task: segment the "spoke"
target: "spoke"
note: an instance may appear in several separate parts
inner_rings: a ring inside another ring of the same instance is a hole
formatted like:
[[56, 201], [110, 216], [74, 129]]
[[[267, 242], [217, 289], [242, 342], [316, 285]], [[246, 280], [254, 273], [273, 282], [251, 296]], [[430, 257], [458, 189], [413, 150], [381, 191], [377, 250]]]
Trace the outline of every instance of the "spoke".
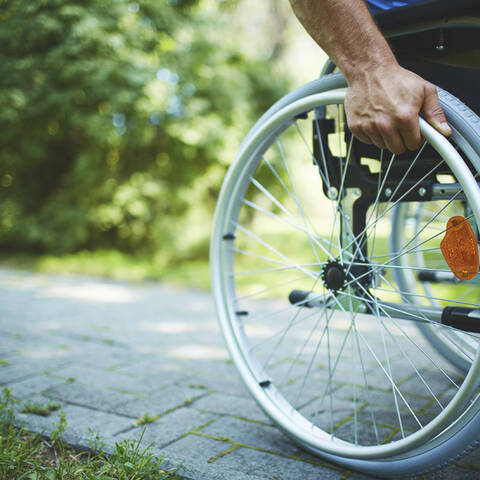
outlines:
[[425, 140], [422, 146], [417, 153], [415, 157], [412, 161], [402, 177], [398, 183], [394, 190], [385, 204], [383, 211], [382, 209], [382, 215], [385, 210], [391, 203], [390, 199], [394, 197], [400, 187], [408, 176], [411, 170], [414, 166], [428, 143]]
[[[276, 143], [278, 148], [281, 156], [282, 162], [287, 173], [296, 204], [302, 218], [306, 229], [306, 232], [309, 238], [312, 249], [318, 262], [320, 261], [313, 239], [310, 232], [307, 227], [307, 221], [314, 227], [312, 223], [306, 215], [300, 203], [293, 181], [287, 162], [286, 162], [284, 153], [280, 142], [277, 136]], [[297, 129], [298, 131], [298, 122], [295, 122]]]
[[[457, 389], [459, 388], [457, 384], [451, 378], [438, 364], [438, 362], [435, 362], [427, 352], [412, 339], [398, 323], [396, 319], [389, 314], [380, 304], [379, 307], [382, 311], [385, 316], [391, 320], [394, 325], [401, 331], [405, 338], [411, 342], [418, 350], [428, 358], [430, 362], [442, 372], [445, 376]], [[417, 317], [421, 321], [434, 325], [438, 326], [440, 325], [436, 323], [424, 318], [403, 310], [397, 309], [389, 305], [389, 309], [401, 312], [402, 313], [407, 313], [413, 317]], [[363, 297], [352, 295], [352, 297], [363, 301], [369, 303], [374, 303], [374, 301]], [[454, 330], [452, 327], [443, 326], [444, 328]], [[337, 293], [343, 293], [342, 291]]]
[[[474, 290], [478, 290], [478, 285], [471, 285], [470, 288], [459, 297], [457, 297], [457, 301], [462, 300], [470, 295]], [[480, 304], [476, 303], [475, 306], [477, 306]]]
[[254, 298], [259, 296], [260, 295], [270, 292], [270, 291], [278, 289], [280, 287], [303, 280], [305, 277], [301, 276], [303, 277], [298, 277], [290, 280], [281, 282], [274, 285], [270, 287], [257, 291], [256, 292], [251, 294], [238, 297], [237, 296], [237, 301], [244, 300], [250, 298]]
[[[287, 265], [295, 265], [295, 262], [284, 255], [272, 246], [267, 242], [261, 239], [256, 235], [252, 232], [246, 228], [236, 223], [237, 230], [238, 229], [254, 240], [259, 243], [286, 262], [287, 262]], [[316, 280], [317, 276], [310, 271], [303, 268], [297, 265], [297, 269], [301, 271]]]
[[[297, 265], [293, 266], [275, 267], [268, 268], [249, 270], [240, 271], [234, 272], [229, 273], [229, 275], [234, 277], [236, 276], [249, 275], [279, 271], [286, 271], [296, 269]], [[304, 267], [317, 266], [322, 266], [322, 264], [314, 263], [300, 264], [298, 265]], [[317, 274], [321, 273], [321, 270], [317, 271], [312, 271], [312, 273], [317, 273]]]
[[372, 349], [369, 344], [360, 331], [358, 331], [359, 336], [361, 337], [367, 347], [381, 369], [385, 375], [392, 383], [394, 387], [398, 394], [405, 404], [407, 408], [410, 412], [421, 429], [423, 427], [422, 423], [418, 419], [410, 405], [407, 401], [398, 387], [385, 369], [373, 350]]
[[[387, 328], [382, 320], [382, 324], [387, 332], [394, 342], [399, 350], [400, 350], [403, 356], [413, 368], [416, 374], [420, 379], [436, 402], [440, 406], [441, 410], [445, 410], [438, 398], [427, 383], [417, 368], [401, 346], [400, 344], [393, 334]], [[458, 387], [454, 382], [454, 384], [458, 389]]]
[[286, 332], [285, 331], [293, 326], [297, 326], [317, 315], [318, 315], [318, 311], [314, 311], [306, 316], [300, 319], [296, 319], [293, 324], [279, 330], [266, 339], [260, 341], [256, 343], [249, 346], [249, 351], [252, 352], [260, 346], [264, 345], [272, 341], [280, 335]]
[[[371, 348], [369, 344], [358, 329], [356, 329], [364, 341], [367, 347], [368, 348], [380, 367], [387, 377], [393, 384], [397, 392], [402, 399], [409, 410], [421, 428], [423, 428], [423, 426], [419, 421], [408, 403], [396, 385], [393, 380], [388, 374], [379, 360]], [[370, 297], [372, 302], [374, 302], [374, 300], [369, 292], [359, 283], [359, 287]], [[382, 309], [385, 314], [391, 318], [388, 314], [383, 308], [380, 304], [376, 303], [376, 307]], [[378, 444], [378, 437], [377, 442]]]
[[[440, 247], [431, 247], [433, 248], [428, 248], [412, 250], [411, 253], [416, 253], [435, 252], [441, 254], [441, 250]], [[396, 254], [399, 252], [388, 252], [390, 253], [374, 255], [370, 256], [371, 259], [387, 258], [391, 258], [392, 254]]]
[[[378, 210], [379, 200], [380, 196], [390, 171], [392, 165], [395, 158], [395, 154], [392, 154], [388, 165], [386, 170], [385, 175], [380, 183], [381, 173], [379, 174], [378, 183], [377, 194], [374, 202], [373, 207], [367, 220], [366, 225], [370, 223], [371, 219], [374, 214], [378, 214]], [[361, 251], [363, 241], [361, 239], [359, 244], [357, 241], [357, 245], [354, 252], [353, 256], [354, 258], [358, 255], [359, 249]], [[351, 267], [350, 265], [346, 273], [348, 275]], [[357, 238], [362, 238], [362, 234], [358, 235], [357, 234]], [[356, 238], [353, 234], [351, 238]], [[378, 218], [378, 215], [375, 216]], [[383, 156], [383, 149], [382, 154]], [[366, 228], [365, 233], [366, 235]]]
[[384, 354], [387, 364], [388, 373], [391, 379], [391, 387], [396, 411], [402, 438], [405, 438], [403, 424], [399, 408], [398, 401], [393, 381], [393, 375], [391, 366], [390, 362], [390, 358], [387, 347], [384, 332], [384, 330], [388, 332], [388, 330], [380, 316], [377, 298], [375, 294], [374, 302], [376, 314], [380, 327], [383, 348], [384, 350]]
[[[295, 199], [293, 194], [290, 189], [286, 186], [282, 179], [274, 167], [268, 160], [265, 156], [262, 156], [262, 160], [267, 166], [273, 174], [282, 187], [293, 202], [296, 203], [296, 199]], [[316, 236], [316, 238], [320, 239], [329, 246], [334, 248], [338, 248], [336, 245], [335, 247], [333, 243], [328, 244], [328, 242], [315, 232]], [[311, 224], [313, 228], [313, 226], [312, 222], [309, 223]], [[308, 228], [306, 227], [306, 228], [308, 232]]]
[[[377, 444], [379, 443], [378, 431], [373, 410], [373, 403], [370, 396], [370, 389], [367, 378], [364, 364], [360, 346], [358, 338], [358, 330], [355, 323], [356, 313], [354, 314], [351, 308], [350, 312], [351, 320], [351, 328], [353, 328], [355, 335], [358, 353], [362, 369], [364, 382], [367, 394], [368, 403], [369, 403], [371, 417]], [[335, 296], [334, 294], [331, 298], [336, 302], [338, 307], [346, 314], [347, 312]], [[334, 368], [334, 373], [337, 365], [346, 342], [346, 337], [345, 337]], [[326, 390], [324, 390], [323, 398], [318, 411], [320, 411], [324, 401], [325, 397]], [[348, 333], [350, 331], [350, 327], [347, 332]]]
[[[354, 327], [354, 322], [352, 322], [347, 330], [343, 339], [342, 344], [336, 357], [333, 367], [332, 368], [330, 356], [330, 351], [328, 351], [329, 361], [329, 377], [328, 382], [321, 396], [321, 402], [313, 417], [315, 417], [319, 411], [321, 411], [327, 392], [329, 393], [330, 403], [330, 412], [332, 412], [333, 407], [332, 403], [333, 401], [332, 397], [333, 385], [333, 378], [337, 369], [340, 359], [346, 344], [351, 331]], [[333, 425], [331, 425], [332, 429], [331, 431], [333, 434]]]
[[[397, 339], [395, 337], [389, 330], [384, 321], [380, 318], [379, 311], [379, 305], [375, 297], [375, 305], [377, 312], [377, 316], [383, 327], [390, 337], [394, 342], [401, 352], [403, 356], [411, 366], [414, 370], [416, 375], [418, 376], [429, 392], [434, 399], [443, 411], [445, 409], [422, 375], [401, 346]], [[444, 372], [447, 377], [454, 385], [458, 390], [458, 387], [448, 375]], [[401, 332], [410, 340], [411, 340], [409, 335], [405, 332]], [[399, 420], [401, 423], [400, 414], [397, 408], [397, 412], [399, 416]], [[404, 437], [403, 429], [401, 426], [402, 434]], [[369, 296], [371, 297], [373, 301], [373, 297]], [[390, 319], [393, 320], [391, 316]]]
[[[379, 216], [378, 215], [379, 205], [378, 200], [380, 193], [381, 189], [380, 187], [381, 173], [382, 173], [380, 168], [379, 177], [379, 183], [378, 181], [379, 186], [377, 190], [377, 199], [375, 203], [375, 209], [373, 210], [372, 208], [372, 215], [375, 210], [375, 217]], [[373, 236], [372, 245], [368, 246], [369, 252], [367, 252], [367, 254], [375, 251], [375, 246], [377, 231], [375, 228]], [[380, 156], [380, 163], [381, 165], [384, 150], [382, 148]], [[372, 217], [370, 215], [369, 219]], [[367, 220], [367, 224], [368, 222], [369, 220]]]
[[[407, 250], [404, 250], [398, 253], [392, 258], [389, 261], [382, 264], [379, 264], [375, 267], [383, 267], [387, 266], [401, 256], [405, 255], [414, 251], [417, 247], [421, 246], [446, 232], [446, 228], [440, 232], [421, 242]], [[404, 246], [406, 247], [409, 245], [414, 238], [412, 236], [412, 239]], [[473, 216], [473, 214], [466, 218], [467, 220]]]
[[[244, 199], [242, 203], [266, 215], [276, 219], [290, 226], [295, 229], [307, 234], [311, 242], [313, 242], [321, 249], [323, 253], [328, 256], [332, 255], [329, 252], [318, 240], [319, 239], [324, 242], [325, 242], [323, 238], [319, 236], [311, 234], [307, 229], [296, 223], [293, 223], [286, 219], [268, 210], [267, 210], [255, 203]], [[315, 249], [315, 255], [319, 263], [320, 261]], [[335, 248], [337, 246], [331, 245]]]
[[[366, 234], [367, 230], [375, 226], [378, 222], [381, 219], [413, 190], [426, 178], [430, 175], [444, 163], [444, 159], [432, 169], [419, 180], [394, 202], [390, 204], [390, 206], [384, 210], [382, 212], [371, 224], [367, 224], [364, 228], [358, 235], [359, 236]], [[353, 241], [345, 248], [349, 248], [354, 242]], [[461, 191], [460, 189], [454, 197], [458, 195]]]
[[[272, 259], [271, 258], [241, 249], [234, 248], [233, 251], [240, 254], [251, 257], [260, 259], [265, 261], [271, 263], [284, 266], [290, 268], [299, 270], [306, 274], [309, 278], [313, 276], [316, 278], [315, 271], [307, 270], [303, 267], [301, 265], [289, 263], [282, 262], [278, 260]], [[229, 275], [234, 277], [234, 272], [230, 272]], [[306, 271], [310, 272], [308, 275]], [[308, 265], [307, 263], [302, 265]]]
[[[337, 210], [335, 213], [334, 223], [332, 231], [332, 235], [336, 225], [337, 221], [339, 221], [339, 218], [345, 217], [345, 215], [341, 208], [341, 201], [343, 197], [345, 180], [351, 159], [352, 150], [353, 146], [353, 134], [350, 139], [349, 145], [345, 162], [345, 168], [342, 174], [340, 188], [337, 194]], [[341, 248], [341, 241], [340, 237], [338, 238], [340, 254], [340, 260], [343, 264], [343, 250], [345, 250]], [[342, 164], [340, 161], [340, 167]], [[353, 235], [352, 238], [356, 238]], [[349, 248], [345, 248], [346, 251]], [[341, 226], [338, 228], [341, 229]]]
[[[406, 360], [410, 363], [416, 374], [439, 405], [442, 410], [444, 409], [437, 397], [432, 390], [411, 360], [409, 356], [405, 352], [395, 337], [391, 333], [385, 323], [380, 317], [377, 298], [375, 296], [375, 305], [377, 317], [380, 323], [383, 328], [381, 328], [382, 336], [382, 341], [384, 344], [384, 349], [387, 360], [388, 372], [393, 381], [388, 352], [384, 337], [383, 331], [385, 330], [389, 335], [397, 346]], [[395, 404], [400, 427], [403, 439], [405, 437], [397, 400], [395, 393], [394, 396]]]
[[[435, 215], [424, 224], [422, 228], [415, 233], [412, 237], [403, 247], [404, 249], [408, 247], [414, 240], [418, 238], [421, 233], [451, 204], [460, 193], [463, 190], [459, 190]], [[437, 237], [446, 231], [446, 229], [442, 229], [439, 233], [432, 235], [428, 240], [421, 243], [415, 246], [414, 248], [418, 247]], [[412, 250], [411, 248], [408, 252]]]
[[[293, 403], [294, 408], [297, 408], [298, 401], [300, 396], [304, 389], [307, 380], [311, 371], [312, 367], [317, 355], [326, 331], [328, 332], [328, 325], [332, 317], [334, 312], [331, 312], [329, 317], [327, 318], [327, 310], [325, 307], [323, 314], [323, 318], [325, 318], [325, 326], [323, 330], [320, 338], [317, 343], [315, 350], [310, 361], [306, 371], [302, 380], [302, 383], [300, 388]], [[308, 340], [309, 341], [314, 331], [322, 317], [321, 316], [311, 331]], [[306, 342], [302, 347], [302, 353], [306, 345]]]
[[[329, 408], [330, 416], [330, 432], [333, 437], [333, 433], [334, 435], [333, 428], [334, 424], [333, 421], [333, 415], [332, 411], [333, 409], [332, 386], [332, 382], [333, 378], [331, 360], [330, 330], [327, 322], [326, 328], [327, 330], [327, 347], [328, 365], [328, 369], [329, 375], [328, 384], [329, 388], [328, 389], [330, 404], [330, 410]], [[339, 361], [341, 354], [343, 350], [343, 344], [338, 357], [337, 362]], [[350, 328], [345, 336], [344, 344], [349, 333]]]
[[271, 171], [277, 180], [288, 195], [295, 203], [295, 200], [290, 190], [285, 184], [276, 170], [273, 166], [264, 155], [262, 159], [267, 166]]
[[367, 378], [366, 377], [366, 373], [363, 360], [363, 357], [361, 353], [361, 349], [359, 339], [359, 334], [358, 330], [355, 324], [353, 327], [355, 334], [357, 349], [362, 369], [362, 372], [366, 389], [368, 402], [373, 425], [377, 444], [380, 444], [379, 440], [378, 431], [373, 410], [373, 403], [371, 399], [370, 390]]
[[[437, 328], [440, 326], [444, 327], [439, 330], [442, 331], [447, 331], [449, 330], [455, 332], [457, 330], [452, 327], [441, 324], [439, 324], [435, 322], [430, 321], [426, 323], [428, 323], [437, 327]], [[458, 350], [472, 362], [473, 362], [473, 359], [468, 356], [464, 351], [462, 348], [455, 344], [457, 343], [451, 338], [450, 339], [451, 343], [455, 345]], [[391, 284], [386, 278], [382, 277], [385, 282], [392, 288], [395, 289], [395, 287], [391, 285]], [[458, 390], [458, 386], [453, 381], [447, 374], [447, 378], [457, 387]], [[409, 302], [408, 303], [408, 299], [405, 299], [406, 303], [410, 304], [408, 305], [416, 306], [416, 305]], [[421, 314], [425, 318], [423, 319], [429, 320], [424, 316], [426, 315]], [[418, 307], [417, 310], [420, 314], [421, 312]], [[466, 332], [462, 332], [466, 335], [468, 335], [468, 333]]]
[[[275, 353], [278, 349], [285, 338], [289, 330], [290, 330], [303, 308], [298, 308], [297, 312], [293, 316], [283, 334], [268, 357], [263, 366], [264, 371]], [[314, 282], [310, 290], [311, 293], [316, 286], [320, 278], [321, 277], [317, 277]], [[301, 302], [297, 302], [297, 306], [298, 304], [304, 305], [307, 300], [302, 300]]]
[[[326, 185], [330, 185], [329, 179], [326, 178], [323, 172], [320, 168], [318, 164], [318, 162], [313, 152], [305, 138], [303, 133], [299, 127], [297, 121], [295, 121], [295, 125], [296, 129], [302, 140], [310, 156], [314, 163], [319, 169], [319, 173], [322, 179], [322, 180]], [[321, 148], [322, 150], [322, 159], [325, 166], [326, 167], [324, 154], [323, 149], [323, 144]], [[326, 168], [324, 172], [328, 172]]]
[[[419, 243], [410, 249], [409, 250], [405, 250], [392, 257], [389, 261], [382, 264], [375, 264], [371, 269], [346, 283], [344, 286], [346, 287], [366, 276], [371, 274], [375, 274], [383, 268], [388, 266], [398, 258], [409, 253], [419, 246], [420, 246], [430, 241], [434, 238], [442, 234], [442, 232], [434, 235], [428, 239]], [[468, 220], [473, 214], [466, 218]]]
[[[250, 182], [268, 198], [289, 217], [291, 218], [294, 223], [298, 224], [298, 221], [294, 215], [284, 207], [282, 203], [272, 194], [258, 181], [253, 177], [251, 177]], [[241, 201], [245, 202], [245, 198]]]
[[[466, 305], [479, 308], [479, 303], [464, 302], [458, 300], [458, 298], [454, 300], [452, 299], [446, 299], [442, 297], [437, 297], [429, 295], [421, 294], [416, 294], [408, 292], [398, 289], [394, 286], [391, 290], [380, 287], [375, 287], [376, 292], [377, 291], [389, 293], [397, 293], [403, 298], [409, 299], [407, 298], [411, 297], [422, 298], [428, 300], [435, 300], [442, 301], [454, 304]], [[418, 308], [422, 308], [421, 304]]]
[[[326, 322], [330, 320], [326, 318], [328, 309], [324, 307], [322, 314], [318, 316], [317, 321], [311, 329], [309, 334], [290, 366], [283, 378], [280, 382], [280, 386], [285, 385], [288, 381], [293, 368], [295, 366], [302, 355], [306, 346], [308, 345], [313, 334], [316, 330], [322, 318], [325, 318]], [[293, 406], [297, 407], [296, 406], [297, 402], [300, 392], [299, 392]], [[304, 378], [304, 382], [302, 384], [301, 391], [303, 390], [303, 386], [305, 382], [306, 378]], [[323, 332], [319, 342], [320, 344], [323, 337]], [[330, 315], [330, 319], [333, 314], [333, 311]]]
[[[401, 265], [392, 265], [387, 263], [380, 265], [383, 267], [391, 269], [409, 270], [416, 271], [423, 271], [428, 270], [424, 267], [403, 266]], [[438, 269], [428, 268], [429, 271], [432, 271], [442, 273], [451, 273], [453, 272], [449, 269]], [[363, 263], [357, 262], [352, 262], [351, 265], [357, 265], [364, 266], [367, 264]], [[375, 264], [371, 264], [375, 269], [376, 265]]]
[[[464, 347], [460, 345], [455, 341], [451, 335], [447, 335], [448, 330], [444, 331], [445, 330], [441, 328], [437, 328], [442, 336], [457, 349], [460, 355], [463, 355], [464, 359], [468, 361], [471, 365], [473, 363], [474, 359], [468, 355], [465, 351], [465, 347]], [[475, 349], [475, 351], [478, 347], [478, 344]]]
[[[314, 163], [317, 167], [323, 182], [330, 188], [331, 184], [330, 183], [329, 178], [325, 178], [325, 176], [323, 173], [313, 152], [309, 146], [305, 138], [298, 125], [298, 122], [295, 122], [296, 127], [297, 131], [302, 139]], [[324, 157], [323, 144], [322, 146], [322, 160], [324, 164], [326, 175], [328, 176], [328, 168], [327, 170], [325, 155]], [[341, 246], [339, 233], [337, 230], [337, 238], [339, 254], [341, 257], [342, 253], [341, 250]], [[329, 243], [333, 245], [333, 234], [335, 230], [335, 220], [332, 229]], [[337, 212], [335, 210], [334, 202], [332, 202], [332, 213], [336, 219]], [[321, 144], [320, 137], [319, 136], [319, 141]]]
[[301, 309], [296, 307], [303, 307], [307, 303], [313, 300], [323, 298], [323, 295], [319, 294], [313, 298], [307, 298], [298, 302], [292, 304], [285, 308], [272, 312], [264, 314], [250, 316], [249, 319], [251, 321], [255, 320], [257, 324], [261, 321], [266, 320], [272, 317], [283, 313], [287, 313], [293, 310], [298, 309], [299, 312]]
[[[352, 399], [353, 397], [353, 404], [354, 426], [354, 439], [355, 445], [358, 445], [358, 436], [357, 415], [357, 410], [356, 403], [357, 405], [356, 383], [356, 379], [354, 379], [355, 371], [355, 364], [354, 357], [355, 359], [354, 351], [355, 353], [354, 344], [354, 338], [352, 334], [351, 339], [351, 356], [352, 360], [351, 377], [351, 381], [353, 392]], [[350, 298], [350, 311], [352, 311], [352, 303]]]

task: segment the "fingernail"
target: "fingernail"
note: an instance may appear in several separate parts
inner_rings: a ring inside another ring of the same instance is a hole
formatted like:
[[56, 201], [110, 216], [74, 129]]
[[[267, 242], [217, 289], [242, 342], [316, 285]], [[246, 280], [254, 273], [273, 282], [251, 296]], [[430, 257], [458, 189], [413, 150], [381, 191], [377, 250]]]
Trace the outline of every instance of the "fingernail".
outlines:
[[450, 127], [447, 122], [442, 122], [440, 123], [434, 120], [432, 123], [433, 123], [433, 126], [443, 134], [446, 135], [450, 135], [452, 132]]

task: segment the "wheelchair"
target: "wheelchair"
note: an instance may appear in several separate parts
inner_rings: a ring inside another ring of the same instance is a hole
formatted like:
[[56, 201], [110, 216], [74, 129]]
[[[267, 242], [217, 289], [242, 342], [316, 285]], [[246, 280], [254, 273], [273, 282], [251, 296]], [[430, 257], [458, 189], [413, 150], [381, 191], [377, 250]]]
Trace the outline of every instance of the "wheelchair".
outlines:
[[[252, 396], [272, 421], [301, 447], [325, 459], [374, 476], [396, 477], [427, 473], [451, 463], [473, 450], [480, 441], [480, 276], [478, 272], [478, 248], [480, 220], [480, 118], [454, 95], [439, 87], [439, 98], [453, 132], [447, 139], [420, 118], [423, 145], [416, 151], [397, 155], [357, 141], [348, 129], [343, 110], [346, 82], [329, 62], [318, 79], [286, 95], [265, 113], [246, 136], [224, 180], [216, 208], [210, 254], [212, 287], [221, 328], [233, 361]], [[462, 98], [464, 91], [455, 83], [434, 75], [438, 60], [456, 58], [452, 68], [476, 73], [477, 61], [465, 64], [464, 53], [475, 49], [480, 31], [480, 4], [469, 0], [433, 0], [377, 15], [377, 21], [402, 64]], [[459, 267], [452, 267], [452, 258], [463, 259]], [[418, 44], [426, 47], [418, 59]]]

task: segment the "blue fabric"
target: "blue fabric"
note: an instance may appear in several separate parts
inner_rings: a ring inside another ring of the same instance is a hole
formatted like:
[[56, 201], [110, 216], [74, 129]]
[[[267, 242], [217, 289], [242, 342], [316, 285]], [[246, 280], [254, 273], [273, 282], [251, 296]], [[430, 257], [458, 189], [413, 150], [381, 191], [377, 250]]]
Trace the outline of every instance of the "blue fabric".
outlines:
[[367, 4], [369, 9], [373, 14], [399, 7], [400, 7], [421, 2], [425, 0], [367, 0]]

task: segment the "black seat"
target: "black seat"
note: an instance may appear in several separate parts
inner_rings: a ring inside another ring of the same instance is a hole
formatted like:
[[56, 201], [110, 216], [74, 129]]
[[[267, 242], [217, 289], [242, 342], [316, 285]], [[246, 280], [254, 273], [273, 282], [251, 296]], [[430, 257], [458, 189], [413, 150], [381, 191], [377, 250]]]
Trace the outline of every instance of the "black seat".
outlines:
[[419, 3], [393, 9], [376, 14], [375, 19], [381, 31], [388, 39], [391, 47], [400, 63], [429, 81], [451, 92], [480, 114], [480, 98], [478, 85], [480, 84], [480, 0], [426, 0]]
[[447, 20], [451, 18], [467, 16], [480, 17], [480, 0], [426, 0], [422, 2], [381, 12], [374, 16], [379, 27], [384, 33], [394, 29], [404, 28], [414, 24]]

